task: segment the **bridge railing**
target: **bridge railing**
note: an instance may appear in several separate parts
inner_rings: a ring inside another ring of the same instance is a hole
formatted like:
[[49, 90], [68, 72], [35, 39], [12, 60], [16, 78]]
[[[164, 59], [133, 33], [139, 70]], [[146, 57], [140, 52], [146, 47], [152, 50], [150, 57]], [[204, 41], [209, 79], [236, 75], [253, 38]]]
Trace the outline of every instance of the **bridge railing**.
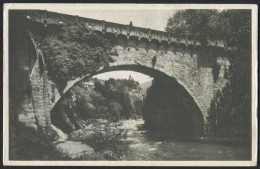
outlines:
[[[103, 20], [99, 20], [63, 14], [52, 12], [45, 11], [41, 10], [27, 10], [26, 13], [28, 19], [45, 24], [46, 27], [49, 24], [61, 25], [65, 25], [71, 23], [80, 23], [84, 25], [86, 29], [89, 29], [94, 31], [98, 31], [102, 33], [111, 33], [117, 35], [123, 35], [128, 38], [133, 36], [139, 39], [144, 38], [150, 41], [155, 40], [161, 43], [161, 42], [174, 43], [186, 45], [192, 45], [197, 46], [201, 45], [200, 42], [188, 39], [183, 39], [174, 37], [173, 35], [167, 32], [149, 29], [150, 28], [144, 28], [132, 26], [131, 24], [127, 25], [109, 22]], [[232, 48], [226, 46], [225, 42], [222, 40], [216, 40], [214, 41], [208, 40], [208, 46], [220, 47], [221, 48], [225, 48], [230, 51]]]

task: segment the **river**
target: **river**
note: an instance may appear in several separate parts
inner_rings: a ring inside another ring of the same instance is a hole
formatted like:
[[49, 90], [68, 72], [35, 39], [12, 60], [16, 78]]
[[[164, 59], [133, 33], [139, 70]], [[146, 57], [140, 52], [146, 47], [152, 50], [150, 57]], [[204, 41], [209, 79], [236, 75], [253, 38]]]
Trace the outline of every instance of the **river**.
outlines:
[[153, 138], [150, 133], [148, 136], [148, 132], [139, 128], [145, 123], [141, 118], [137, 120], [126, 120], [122, 121], [122, 126], [118, 127], [122, 130], [127, 130], [127, 137], [125, 141], [129, 144], [128, 151], [124, 153], [124, 160], [134, 160], [136, 161], [141, 160], [143, 161], [148, 160], [152, 161], [175, 160], [179, 161], [184, 160], [219, 160], [217, 161], [226, 160], [249, 160], [250, 154], [250, 148], [245, 146], [223, 145], [210, 143], [198, 142], [191, 141], [185, 140], [185, 141], [161, 138], [157, 136]]

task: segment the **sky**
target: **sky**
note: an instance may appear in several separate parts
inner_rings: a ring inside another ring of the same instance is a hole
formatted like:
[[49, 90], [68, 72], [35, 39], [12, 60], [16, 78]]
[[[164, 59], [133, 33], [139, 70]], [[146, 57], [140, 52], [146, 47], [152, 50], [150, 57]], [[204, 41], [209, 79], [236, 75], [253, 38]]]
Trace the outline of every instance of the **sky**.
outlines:
[[[108, 21], [123, 24], [129, 24], [131, 20], [134, 26], [154, 29], [164, 31], [169, 17], [173, 16], [179, 7], [172, 4], [113, 4], [57, 4], [24, 4], [24, 6], [18, 8], [22, 8], [29, 9], [37, 9], [44, 10], [66, 14], [73, 15], [77, 15], [83, 17], [95, 19]], [[17, 9], [19, 5], [13, 5], [12, 6]]]
[[83, 10], [85, 9], [77, 10], [69, 10], [57, 9], [51, 11], [62, 13], [81, 16], [84, 17], [113, 22], [123, 24], [129, 24], [131, 20], [134, 26], [149, 28], [157, 30], [165, 31], [165, 29], [167, 22], [168, 18], [172, 16], [174, 12], [175, 11], [167, 9], [163, 10], [154, 9], [152, 10], [145, 9], [135, 10], [128, 9], [126, 10], [114, 10], [110, 9], [94, 10], [89, 9]]
[[152, 80], [153, 78], [149, 76], [145, 75], [141, 73], [130, 71], [113, 71], [111, 72], [103, 73], [92, 77], [95, 78], [96, 78], [104, 80], [108, 80], [109, 78], [120, 79], [128, 79], [130, 75], [131, 75], [131, 76], [134, 80], [139, 82], [139, 84], [141, 84], [148, 81]]

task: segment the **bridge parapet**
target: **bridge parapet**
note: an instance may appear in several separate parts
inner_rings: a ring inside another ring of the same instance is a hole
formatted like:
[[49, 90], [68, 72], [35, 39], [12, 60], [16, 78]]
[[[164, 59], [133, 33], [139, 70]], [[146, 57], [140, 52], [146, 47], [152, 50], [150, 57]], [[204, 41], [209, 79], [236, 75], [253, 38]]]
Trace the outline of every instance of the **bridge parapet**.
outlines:
[[[29, 19], [33, 21], [40, 22], [46, 26], [51, 25], [65, 25], [71, 23], [80, 23], [84, 25], [86, 29], [93, 31], [99, 32], [104, 34], [109, 33], [115, 34], [116, 36], [120, 35], [124, 35], [128, 38], [133, 36], [140, 40], [142, 38], [149, 40], [147, 41], [155, 40], [159, 42], [159, 43], [166, 42], [169, 44], [174, 43], [186, 46], [190, 45], [194, 46], [198, 46], [202, 45], [198, 41], [189, 39], [185, 39], [177, 38], [173, 35], [167, 32], [134, 26], [130, 23], [129, 25], [120, 24], [111, 22], [107, 22], [103, 20], [99, 20], [75, 16], [40, 10], [27, 10], [25, 16]], [[233, 50], [233, 48], [227, 46], [223, 40], [217, 40], [213, 41], [209, 40], [208, 41], [207, 45], [220, 48], [224, 48], [228, 50]]]

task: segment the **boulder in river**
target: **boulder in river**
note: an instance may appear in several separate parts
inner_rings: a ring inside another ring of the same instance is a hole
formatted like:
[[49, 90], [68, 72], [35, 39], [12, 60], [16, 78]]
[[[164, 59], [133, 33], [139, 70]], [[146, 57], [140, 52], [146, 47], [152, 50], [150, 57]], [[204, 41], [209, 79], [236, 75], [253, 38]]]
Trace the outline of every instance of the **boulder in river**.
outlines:
[[74, 160], [93, 160], [97, 158], [97, 156], [93, 148], [87, 145], [80, 142], [69, 141], [65, 141], [65, 142], [57, 144], [56, 147], [56, 149], [60, 152], [63, 159]]

